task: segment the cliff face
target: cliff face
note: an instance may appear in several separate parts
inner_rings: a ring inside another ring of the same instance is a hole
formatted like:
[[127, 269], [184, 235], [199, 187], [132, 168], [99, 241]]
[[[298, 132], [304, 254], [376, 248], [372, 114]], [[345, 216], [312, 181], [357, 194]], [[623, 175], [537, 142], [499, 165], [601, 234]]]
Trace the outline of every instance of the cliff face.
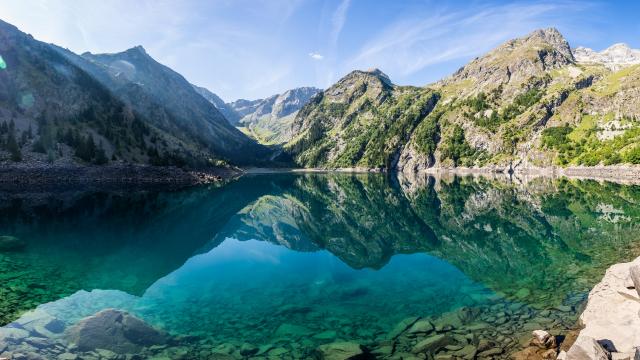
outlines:
[[[285, 147], [301, 166], [383, 168], [387, 170], [416, 171], [434, 167], [491, 167], [502, 170], [561, 165], [640, 164], [640, 147], [635, 146], [640, 127], [637, 120], [640, 116], [638, 65], [629, 60], [614, 69], [604, 61], [586, 62], [578, 49], [579, 63], [564, 37], [556, 29], [544, 29], [505, 43], [487, 54], [474, 60], [446, 79], [422, 88], [407, 88], [393, 85], [387, 76], [378, 72], [353, 72], [322, 93], [299, 113], [293, 123], [294, 137]], [[377, 149], [377, 156], [371, 156], [373, 148]]]

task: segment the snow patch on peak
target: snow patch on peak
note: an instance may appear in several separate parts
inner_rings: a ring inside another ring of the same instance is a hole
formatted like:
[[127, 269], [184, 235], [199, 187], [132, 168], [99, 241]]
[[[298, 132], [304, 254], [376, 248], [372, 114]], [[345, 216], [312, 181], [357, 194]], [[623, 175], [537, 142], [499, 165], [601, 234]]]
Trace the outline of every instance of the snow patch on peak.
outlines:
[[597, 63], [602, 64], [614, 71], [631, 65], [640, 64], [640, 50], [630, 48], [627, 44], [621, 43], [617, 43], [599, 52], [597, 52], [592, 49], [584, 47], [578, 47], [573, 50], [574, 56], [577, 62], [582, 63]]

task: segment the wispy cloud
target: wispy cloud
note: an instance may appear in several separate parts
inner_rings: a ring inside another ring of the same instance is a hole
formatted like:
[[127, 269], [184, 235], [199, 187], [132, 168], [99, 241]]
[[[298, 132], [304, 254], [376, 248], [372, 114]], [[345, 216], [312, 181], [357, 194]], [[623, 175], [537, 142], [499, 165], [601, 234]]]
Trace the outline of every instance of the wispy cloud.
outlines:
[[351, 1], [352, 0], [342, 0], [334, 12], [331, 21], [331, 31], [329, 37], [329, 43], [331, 48], [334, 49], [338, 41], [341, 32], [345, 24], [347, 18], [347, 14]]
[[403, 18], [389, 25], [380, 33], [369, 41], [353, 56], [345, 64], [347, 68], [367, 68], [373, 66], [379, 67], [393, 76], [406, 77], [431, 66], [479, 55], [489, 50], [507, 39], [530, 32], [535, 28], [564, 25], [562, 17], [566, 12], [578, 12], [587, 8], [590, 4], [570, 1], [564, 2], [556, 2], [519, 3], [503, 5], [472, 7], [464, 10], [450, 11], [444, 8], [437, 10], [430, 8], [429, 13], [419, 12], [408, 18]]
[[309, 53], [309, 55], [312, 59], [317, 60], [321, 60], [325, 57], [324, 56], [320, 54], [315, 52], [313, 52]]

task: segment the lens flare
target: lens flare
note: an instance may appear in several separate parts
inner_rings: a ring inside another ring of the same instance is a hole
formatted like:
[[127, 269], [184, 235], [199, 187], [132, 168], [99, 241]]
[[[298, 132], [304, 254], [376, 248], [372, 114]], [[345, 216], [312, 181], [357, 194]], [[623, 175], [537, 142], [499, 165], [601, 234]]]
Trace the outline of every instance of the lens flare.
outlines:
[[0, 57], [0, 70], [2, 70], [6, 69], [7, 65], [6, 63], [2, 57], [1, 55]]
[[19, 106], [24, 109], [26, 109], [30, 108], [34, 105], [35, 101], [35, 99], [32, 93], [24, 93], [20, 98], [19, 102]]

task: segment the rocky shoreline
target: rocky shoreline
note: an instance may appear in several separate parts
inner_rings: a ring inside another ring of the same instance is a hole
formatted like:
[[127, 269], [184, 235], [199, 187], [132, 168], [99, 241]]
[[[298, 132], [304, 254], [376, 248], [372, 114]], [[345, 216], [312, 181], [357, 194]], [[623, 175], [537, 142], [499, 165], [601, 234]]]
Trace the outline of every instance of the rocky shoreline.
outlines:
[[617, 165], [613, 166], [602, 166], [586, 167], [582, 166], [574, 167], [516, 167], [510, 172], [510, 167], [494, 167], [472, 168], [461, 167], [455, 168], [445, 168], [437, 167], [429, 168], [414, 172], [401, 172], [405, 175], [425, 174], [434, 176], [449, 175], [454, 175], [469, 176], [473, 175], [488, 176], [502, 176], [516, 178], [514, 179], [529, 180], [535, 178], [564, 178], [584, 180], [591, 180], [606, 181], [624, 184], [640, 184], [640, 166], [628, 165]]
[[[611, 166], [574, 166], [565, 168], [556, 166], [546, 167], [525, 167], [519, 166], [512, 168], [507, 166], [473, 167], [433, 167], [422, 169], [416, 171], [410, 170], [398, 171], [399, 175], [422, 174], [434, 175], [451, 174], [464, 176], [469, 175], [498, 175], [531, 178], [540, 177], [586, 179], [601, 180], [632, 184], [640, 183], [640, 166], [632, 165], [615, 165]], [[352, 167], [350, 168], [253, 168], [245, 169], [246, 173], [251, 174], [292, 173], [388, 173], [387, 170], [379, 168]]]
[[561, 352], [557, 359], [572, 360], [632, 360], [640, 359], [640, 256], [631, 262], [616, 264], [610, 267], [601, 281], [590, 291], [586, 307], [580, 317], [580, 322], [583, 327], [572, 346], [566, 353]]
[[217, 182], [239, 176], [243, 172], [236, 168], [211, 168], [200, 170], [186, 170], [175, 167], [161, 167], [141, 165], [124, 165], [94, 166], [33, 166], [21, 165], [0, 167], [0, 187], [4, 190], [10, 191], [23, 189], [30, 190], [41, 188], [51, 188], [75, 186], [86, 187], [127, 187], [134, 186], [149, 187], [160, 186], [179, 187]]

